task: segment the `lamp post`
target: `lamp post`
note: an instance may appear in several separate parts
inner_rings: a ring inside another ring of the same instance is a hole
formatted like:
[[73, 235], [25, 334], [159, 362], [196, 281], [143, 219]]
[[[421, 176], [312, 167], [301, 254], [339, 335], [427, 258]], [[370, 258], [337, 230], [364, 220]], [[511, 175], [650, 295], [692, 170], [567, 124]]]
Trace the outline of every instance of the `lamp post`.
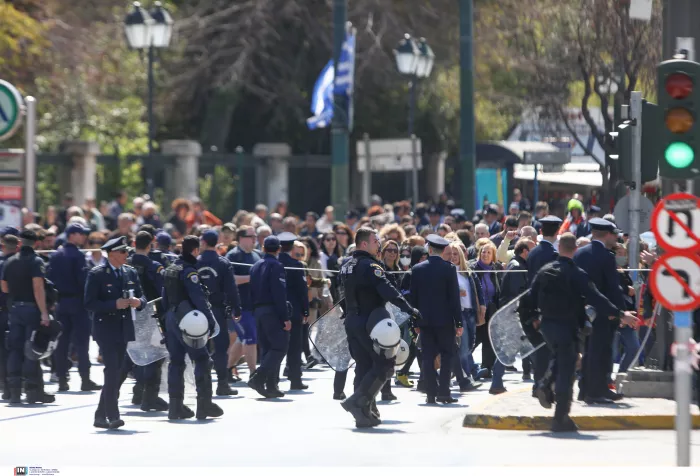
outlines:
[[410, 96], [409, 103], [408, 134], [412, 141], [412, 190], [413, 206], [415, 207], [418, 202], [418, 161], [416, 143], [416, 139], [414, 135], [414, 124], [416, 100], [416, 86], [419, 79], [427, 78], [431, 74], [434, 63], [435, 55], [425, 39], [423, 38], [417, 41], [412, 38], [409, 34], [405, 34], [403, 39], [399, 43], [394, 51], [398, 71], [403, 75], [409, 77], [409, 92]]
[[147, 192], [151, 197], [155, 196], [154, 191], [153, 168], [152, 160], [153, 152], [154, 122], [153, 115], [154, 80], [153, 68], [155, 60], [155, 48], [168, 48], [171, 39], [174, 22], [169, 12], [162, 6], [161, 2], [155, 2], [154, 7], [149, 13], [143, 8], [139, 2], [134, 2], [131, 11], [127, 14], [124, 24], [125, 35], [130, 48], [137, 50], [148, 50], [148, 163], [146, 167]]

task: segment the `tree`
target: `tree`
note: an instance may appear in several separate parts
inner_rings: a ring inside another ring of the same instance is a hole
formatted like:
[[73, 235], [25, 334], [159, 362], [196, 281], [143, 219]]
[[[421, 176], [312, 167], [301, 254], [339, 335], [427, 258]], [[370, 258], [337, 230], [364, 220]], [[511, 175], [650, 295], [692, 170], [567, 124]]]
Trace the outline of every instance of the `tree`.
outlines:
[[[567, 117], [566, 108], [572, 106], [579, 107], [591, 134], [606, 152], [610, 152], [607, 134], [613, 130], [614, 118], [610, 97], [603, 87], [612, 80], [621, 83], [615, 100], [620, 104], [628, 99], [631, 91], [638, 89], [652, 91], [654, 69], [660, 58], [661, 48], [661, 9], [657, 2], [651, 22], [631, 20], [626, 6], [629, 2], [601, 0], [570, 0], [566, 1], [542, 0], [503, 0], [503, 14], [499, 23], [499, 29], [504, 35], [503, 39], [511, 52], [511, 67], [519, 71], [520, 85], [527, 93], [527, 104], [533, 110], [538, 112], [541, 120], [550, 127], [555, 128], [554, 124], [563, 123], [566, 130], [589, 155], [593, 156], [592, 150], [572, 127]], [[619, 186], [617, 164], [611, 161], [599, 163], [603, 181], [601, 203], [605, 208], [614, 196], [615, 187]], [[604, 126], [600, 128], [591, 113], [591, 107], [598, 104], [601, 108]]]

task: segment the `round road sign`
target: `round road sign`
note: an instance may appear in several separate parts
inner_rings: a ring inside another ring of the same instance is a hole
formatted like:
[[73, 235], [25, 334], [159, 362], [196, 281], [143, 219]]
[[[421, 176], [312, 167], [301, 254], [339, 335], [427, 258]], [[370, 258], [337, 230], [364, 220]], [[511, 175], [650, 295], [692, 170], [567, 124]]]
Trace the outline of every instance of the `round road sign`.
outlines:
[[669, 251], [691, 252], [700, 250], [700, 198], [686, 193], [676, 193], [667, 196], [660, 200], [653, 212], [651, 220], [651, 227], [658, 243], [664, 250]]
[[654, 265], [650, 274], [650, 287], [655, 298], [666, 308], [675, 311], [688, 311], [693, 310], [700, 306], [700, 257], [694, 254], [663, 255]]
[[0, 141], [8, 138], [12, 136], [20, 125], [22, 120], [23, 110], [23, 100], [21, 95], [17, 89], [12, 85], [4, 80], [0, 80]]

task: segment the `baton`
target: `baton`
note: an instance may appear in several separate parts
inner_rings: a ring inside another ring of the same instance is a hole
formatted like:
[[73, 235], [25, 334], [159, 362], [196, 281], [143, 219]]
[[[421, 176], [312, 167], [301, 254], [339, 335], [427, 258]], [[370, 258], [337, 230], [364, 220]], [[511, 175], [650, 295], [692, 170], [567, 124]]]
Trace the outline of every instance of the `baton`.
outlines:
[[[130, 307], [131, 312], [132, 320], [134, 323], [136, 320], [136, 312], [134, 308], [132, 307]], [[130, 298], [134, 298], [134, 290], [129, 290], [129, 296]]]

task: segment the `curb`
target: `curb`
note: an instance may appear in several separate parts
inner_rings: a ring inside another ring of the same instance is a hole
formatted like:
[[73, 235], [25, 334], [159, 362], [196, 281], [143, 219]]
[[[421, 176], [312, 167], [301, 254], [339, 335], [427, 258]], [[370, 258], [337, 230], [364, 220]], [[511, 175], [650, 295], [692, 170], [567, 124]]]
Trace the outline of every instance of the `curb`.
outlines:
[[[640, 430], [675, 430], [675, 415], [638, 415], [616, 416], [571, 416], [582, 431]], [[501, 430], [540, 431], [549, 431], [554, 417], [502, 416], [479, 414], [471, 414], [464, 417], [463, 426], [467, 428], [475, 428]], [[693, 429], [700, 429], [700, 415], [692, 415]]]

